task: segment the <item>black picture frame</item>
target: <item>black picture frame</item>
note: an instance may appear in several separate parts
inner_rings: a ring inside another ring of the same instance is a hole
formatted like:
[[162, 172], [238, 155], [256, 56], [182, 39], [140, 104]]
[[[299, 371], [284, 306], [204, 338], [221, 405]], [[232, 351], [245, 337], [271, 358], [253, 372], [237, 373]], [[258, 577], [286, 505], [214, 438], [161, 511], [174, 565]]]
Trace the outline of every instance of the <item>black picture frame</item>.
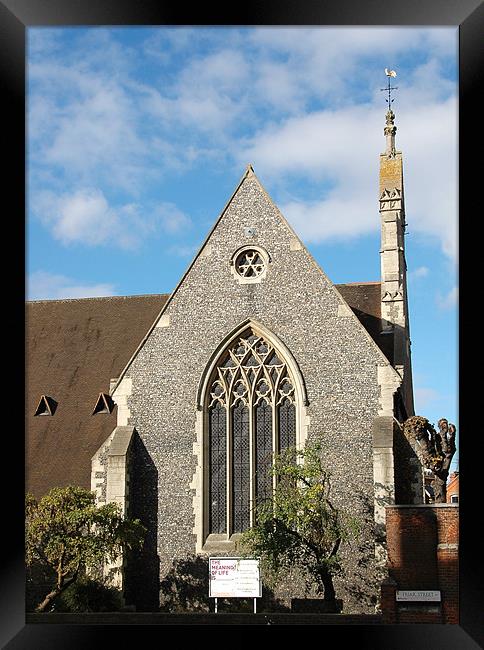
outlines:
[[[484, 7], [480, 0], [389, 0], [385, 2], [342, 0], [310, 1], [264, 0], [209, 7], [204, 3], [184, 5], [153, 0], [2, 0], [0, 7], [0, 60], [4, 112], [4, 198], [10, 205], [4, 215], [4, 253], [14, 251], [6, 282], [8, 319], [4, 318], [8, 333], [3, 344], [16, 355], [6, 366], [9, 386], [20, 403], [14, 413], [23, 412], [24, 364], [20, 363], [24, 346], [24, 292], [25, 200], [25, 29], [34, 26], [75, 25], [363, 25], [459, 26], [459, 169], [460, 251], [464, 249], [467, 231], [472, 229], [472, 243], [479, 244], [476, 231], [482, 209], [477, 203], [482, 183], [476, 157], [481, 156], [482, 130], [477, 94], [484, 70], [482, 39], [484, 32]], [[466, 311], [466, 296], [471, 296], [473, 278], [470, 258], [479, 256], [476, 245], [460, 261], [460, 390], [466, 395], [460, 399], [460, 502], [461, 524], [460, 559], [460, 625], [352, 626], [333, 626], [331, 637], [335, 634], [340, 646], [353, 640], [360, 647], [389, 650], [469, 649], [484, 647], [482, 587], [479, 579], [480, 549], [480, 509], [475, 508], [478, 492], [474, 480], [480, 469], [474, 450], [474, 442], [480, 434], [480, 427], [470, 427], [470, 415], [479, 416], [472, 406], [480, 403], [474, 381], [465, 380], [473, 373], [471, 363], [479, 358], [474, 347], [480, 327], [478, 316]], [[10, 650], [33, 648], [96, 648], [107, 643], [128, 645], [131, 639], [149, 639], [159, 644], [166, 641], [166, 631], [154, 626], [29, 625], [25, 623], [24, 568], [24, 478], [23, 469], [24, 447], [22, 429], [12, 417], [4, 427], [4, 469], [11, 469], [11, 473], [4, 472], [4, 517], [0, 582], [0, 643]], [[321, 638], [326, 640], [330, 631], [326, 626]], [[177, 630], [177, 636], [193, 629]]]

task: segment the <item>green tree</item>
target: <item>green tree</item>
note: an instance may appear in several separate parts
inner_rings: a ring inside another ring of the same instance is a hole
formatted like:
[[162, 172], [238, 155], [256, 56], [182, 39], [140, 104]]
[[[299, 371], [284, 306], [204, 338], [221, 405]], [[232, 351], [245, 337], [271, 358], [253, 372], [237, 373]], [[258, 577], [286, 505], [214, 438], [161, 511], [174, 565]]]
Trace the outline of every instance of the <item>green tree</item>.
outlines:
[[276, 584], [283, 575], [284, 570], [292, 566], [302, 568], [314, 581], [318, 593], [322, 594], [328, 610], [336, 611], [336, 598], [333, 577], [342, 571], [339, 554], [340, 545], [356, 532], [356, 522], [334, 507], [330, 499], [330, 474], [323, 468], [321, 448], [316, 444], [301, 450], [291, 449], [276, 457], [271, 470], [276, 480], [272, 497], [257, 507], [254, 526], [243, 534], [240, 541], [242, 554], [260, 557], [262, 567]]
[[54, 488], [38, 501], [29, 493], [26, 497], [26, 556], [27, 566], [40, 566], [53, 577], [50, 590], [36, 607], [36, 612], [42, 612], [49, 608], [55, 599], [80, 577], [85, 576], [87, 572], [100, 572], [105, 563], [114, 563], [125, 550], [141, 548], [146, 530], [138, 520], [129, 520], [122, 517], [120, 507], [113, 502], [97, 507], [94, 493], [80, 487], [69, 486], [64, 488]]

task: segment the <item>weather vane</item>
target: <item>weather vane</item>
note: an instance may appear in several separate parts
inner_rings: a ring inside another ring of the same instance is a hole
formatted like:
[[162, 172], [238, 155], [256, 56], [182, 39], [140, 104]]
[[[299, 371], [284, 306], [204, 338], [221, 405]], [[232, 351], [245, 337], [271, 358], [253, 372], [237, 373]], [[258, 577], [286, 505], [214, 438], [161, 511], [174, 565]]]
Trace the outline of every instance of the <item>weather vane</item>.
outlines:
[[385, 74], [387, 75], [388, 79], [388, 84], [387, 88], [379, 89], [382, 91], [387, 91], [388, 93], [388, 99], [385, 100], [388, 104], [389, 109], [391, 109], [391, 103], [395, 100], [391, 98], [391, 91], [394, 90], [398, 89], [398, 87], [392, 87], [391, 84], [391, 78], [397, 76], [396, 71], [385, 68]]

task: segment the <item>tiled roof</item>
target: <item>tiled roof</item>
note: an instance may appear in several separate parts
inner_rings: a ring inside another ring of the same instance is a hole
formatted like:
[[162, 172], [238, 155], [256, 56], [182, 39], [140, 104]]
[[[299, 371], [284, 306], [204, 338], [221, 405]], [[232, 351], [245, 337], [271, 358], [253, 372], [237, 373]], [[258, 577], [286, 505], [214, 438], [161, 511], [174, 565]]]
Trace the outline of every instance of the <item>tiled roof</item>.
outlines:
[[383, 353], [392, 364], [393, 362], [393, 334], [381, 334], [381, 282], [366, 282], [362, 283], [336, 284], [335, 287], [345, 300]]
[[[118, 377], [166, 302], [168, 295], [135, 296], [28, 302], [26, 309], [26, 489], [39, 497], [52, 487], [73, 484], [90, 488], [91, 458], [116, 426], [116, 408], [110, 413], [92, 414], [101, 393], [109, 394], [111, 379]], [[34, 415], [42, 395], [57, 402], [54, 415]]]
[[[39, 497], [52, 487], [73, 484], [90, 488], [91, 458], [117, 425], [117, 410], [92, 415], [101, 394], [110, 394], [110, 380], [118, 377], [141, 342], [169, 297], [167, 294], [29, 302], [26, 309], [26, 489]], [[380, 335], [380, 282], [334, 285], [386, 356], [391, 361], [391, 337]], [[55, 407], [53, 415], [34, 415], [42, 397]]]

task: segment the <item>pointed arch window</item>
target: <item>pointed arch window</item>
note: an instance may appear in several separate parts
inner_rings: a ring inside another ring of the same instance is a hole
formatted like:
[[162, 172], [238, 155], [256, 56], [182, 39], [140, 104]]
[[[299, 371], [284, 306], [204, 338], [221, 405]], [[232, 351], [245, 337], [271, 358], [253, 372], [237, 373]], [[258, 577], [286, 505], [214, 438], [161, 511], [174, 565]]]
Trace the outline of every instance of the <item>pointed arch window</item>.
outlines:
[[209, 534], [224, 534], [228, 536], [245, 531], [253, 522], [254, 506], [270, 497], [273, 489], [273, 479], [270, 473], [273, 455], [296, 444], [297, 410], [295, 384], [289, 368], [281, 353], [264, 337], [250, 328], [230, 343], [227, 349], [221, 354], [208, 382], [207, 398], [205, 402], [208, 452], [207, 474], [206, 521]]

